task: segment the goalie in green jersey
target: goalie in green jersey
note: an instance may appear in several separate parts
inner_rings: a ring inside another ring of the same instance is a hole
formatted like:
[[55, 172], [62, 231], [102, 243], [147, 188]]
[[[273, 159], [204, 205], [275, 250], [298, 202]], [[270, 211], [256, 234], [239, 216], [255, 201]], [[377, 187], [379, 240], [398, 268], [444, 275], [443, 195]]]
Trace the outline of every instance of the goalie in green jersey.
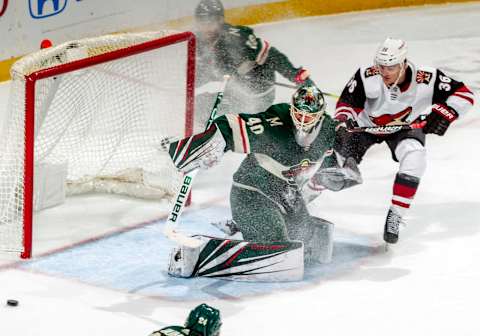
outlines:
[[201, 304], [195, 308], [190, 312], [184, 325], [185, 326], [169, 326], [161, 329], [150, 334], [150, 336], [220, 336], [220, 329], [222, 324], [219, 310], [206, 304]]
[[334, 150], [336, 122], [325, 113], [326, 104], [322, 93], [316, 86], [302, 86], [294, 93], [290, 105], [285, 103], [273, 105], [263, 112], [255, 114], [226, 114], [215, 119], [211, 127], [204, 132], [170, 144], [169, 153], [176, 167], [185, 172], [200, 168], [205, 169], [217, 164], [226, 150], [248, 154], [234, 175], [230, 198], [231, 209], [235, 225], [242, 234], [244, 240], [256, 242], [301, 241], [304, 245], [304, 262], [308, 264], [317, 262], [324, 263], [331, 261], [332, 247], [333, 224], [323, 219], [310, 215], [306, 204], [325, 188], [337, 191], [361, 182], [360, 174], [355, 164], [349, 161], [345, 162]]

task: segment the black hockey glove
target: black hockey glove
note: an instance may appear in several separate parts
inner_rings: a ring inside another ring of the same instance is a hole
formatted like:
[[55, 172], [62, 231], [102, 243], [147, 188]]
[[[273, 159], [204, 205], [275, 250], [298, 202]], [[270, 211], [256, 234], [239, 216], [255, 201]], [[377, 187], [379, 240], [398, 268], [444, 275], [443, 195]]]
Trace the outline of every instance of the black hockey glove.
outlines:
[[336, 131], [345, 132], [348, 130], [351, 130], [355, 128], [359, 127], [358, 123], [354, 120], [350, 118], [340, 119], [338, 118], [334, 120], [337, 122], [336, 129]]
[[458, 118], [458, 113], [452, 108], [442, 104], [434, 104], [432, 107], [432, 112], [427, 116], [426, 120], [426, 124], [423, 129], [423, 133], [428, 134], [430, 133], [440, 135], [438, 136], [443, 136], [448, 128], [452, 122]]

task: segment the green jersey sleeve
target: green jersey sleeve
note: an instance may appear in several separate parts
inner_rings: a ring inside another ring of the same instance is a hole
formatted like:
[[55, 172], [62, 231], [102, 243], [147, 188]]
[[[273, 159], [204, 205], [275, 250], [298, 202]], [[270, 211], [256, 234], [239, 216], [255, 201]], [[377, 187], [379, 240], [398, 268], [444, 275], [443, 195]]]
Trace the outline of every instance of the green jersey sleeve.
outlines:
[[290, 81], [294, 81], [296, 74], [300, 69], [293, 66], [287, 56], [274, 47], [267, 41], [255, 35], [254, 30], [249, 27], [243, 26], [229, 26], [227, 31], [229, 36], [229, 45], [234, 46], [243, 46], [243, 48], [235, 48], [238, 50], [243, 50], [243, 63], [237, 65], [237, 71], [240, 73], [248, 72], [249, 68], [244, 62], [250, 62], [250, 67], [260, 66], [264, 65], [279, 73]]
[[253, 114], [237, 114], [239, 115], [228, 114], [218, 117], [215, 121], [215, 123], [222, 134], [227, 144], [226, 150], [242, 153], [268, 153], [272, 146], [275, 146], [275, 140], [281, 138], [287, 138], [292, 135], [293, 124], [289, 113], [290, 104], [277, 104], [273, 105], [264, 112]]

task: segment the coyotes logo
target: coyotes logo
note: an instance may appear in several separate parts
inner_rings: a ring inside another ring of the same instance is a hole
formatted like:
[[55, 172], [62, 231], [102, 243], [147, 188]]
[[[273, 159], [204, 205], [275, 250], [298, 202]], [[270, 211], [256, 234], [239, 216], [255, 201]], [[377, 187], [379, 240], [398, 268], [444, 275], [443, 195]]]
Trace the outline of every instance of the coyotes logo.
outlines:
[[432, 78], [432, 74], [433, 73], [420, 70], [418, 70], [416, 76], [416, 82], [420, 84], [429, 84]]
[[377, 125], [385, 126], [386, 125], [402, 125], [406, 124], [406, 120], [412, 111], [412, 107], [407, 107], [407, 108], [395, 114], [385, 114], [378, 117], [374, 117], [370, 116], [370, 120]]
[[371, 67], [370, 67], [366, 69], [364, 74], [366, 78], [380, 74], [379, 73], [379, 72], [377, 68], [378, 67], [373, 66]]

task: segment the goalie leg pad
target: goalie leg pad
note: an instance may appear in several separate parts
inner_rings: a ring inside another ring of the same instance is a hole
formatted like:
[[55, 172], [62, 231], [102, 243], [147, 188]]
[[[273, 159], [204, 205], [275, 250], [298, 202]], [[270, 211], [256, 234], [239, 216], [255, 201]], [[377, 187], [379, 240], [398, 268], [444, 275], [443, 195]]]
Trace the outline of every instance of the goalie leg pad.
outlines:
[[242, 235], [245, 240], [261, 242], [274, 241], [284, 241], [289, 240], [284, 215], [279, 205], [260, 191], [251, 187], [240, 185], [234, 182], [230, 195], [230, 202], [233, 219]]
[[304, 266], [303, 257], [303, 243], [299, 241], [288, 241], [261, 243], [208, 237], [204, 236], [196, 236], [197, 239], [202, 239], [204, 243], [196, 248], [181, 246], [174, 248], [170, 256], [169, 274], [176, 277], [190, 278], [199, 276], [216, 277], [229, 280], [250, 281], [298, 281], [303, 279]]
[[330, 263], [332, 259], [333, 247], [333, 240], [334, 224], [328, 221], [317, 217], [312, 216], [310, 225], [309, 226], [312, 232], [308, 239], [304, 241], [305, 247], [305, 261], [307, 264], [312, 263]]
[[332, 259], [333, 243], [333, 238], [334, 224], [328, 221], [314, 216], [308, 216], [310, 217], [300, 219], [289, 231], [291, 238], [303, 241], [304, 243], [304, 260], [306, 265], [309, 265], [319, 263], [330, 263]]

